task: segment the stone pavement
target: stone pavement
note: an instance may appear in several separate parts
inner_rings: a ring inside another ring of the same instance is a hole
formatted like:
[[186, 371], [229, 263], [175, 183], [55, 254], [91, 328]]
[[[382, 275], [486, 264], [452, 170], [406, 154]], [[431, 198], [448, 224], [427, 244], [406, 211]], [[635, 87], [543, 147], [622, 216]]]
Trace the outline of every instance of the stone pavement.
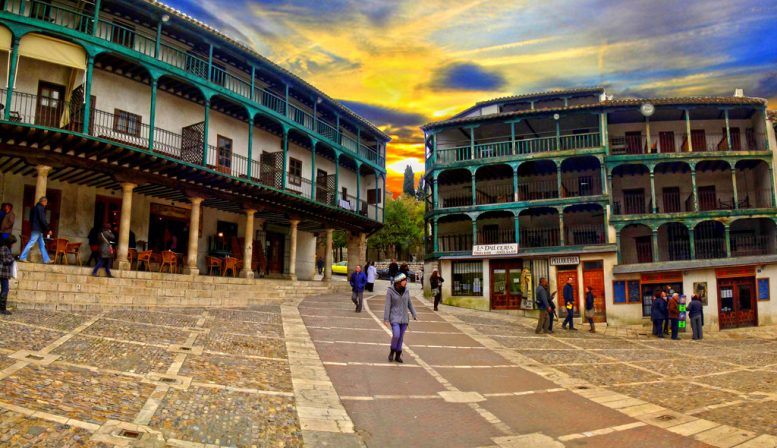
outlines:
[[356, 314], [345, 292], [247, 309], [186, 308], [61, 312], [25, 309], [0, 319], [0, 446], [149, 446], [323, 446], [340, 447], [377, 446], [513, 447], [552, 446], [708, 446], [777, 447], [776, 328], [710, 334], [703, 342], [658, 340], [558, 330], [551, 336], [535, 336], [532, 320], [448, 307], [435, 314], [425, 301], [416, 300], [420, 321], [410, 323], [404, 366], [387, 362], [389, 333], [382, 325], [383, 296], [373, 295], [362, 314]]

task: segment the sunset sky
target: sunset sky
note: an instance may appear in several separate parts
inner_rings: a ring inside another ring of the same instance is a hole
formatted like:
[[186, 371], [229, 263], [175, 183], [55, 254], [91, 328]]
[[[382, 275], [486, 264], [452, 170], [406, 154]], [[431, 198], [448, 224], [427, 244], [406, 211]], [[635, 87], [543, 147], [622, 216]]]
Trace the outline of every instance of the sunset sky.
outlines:
[[769, 98], [771, 108], [777, 107], [777, 0], [610, 1], [606, 0], [318, 0], [314, 1], [268, 0], [172, 0], [168, 3], [242, 41], [367, 118], [393, 137], [387, 151], [388, 191], [400, 192], [405, 165], [410, 164], [418, 175], [423, 169], [423, 135], [418, 126], [450, 116], [475, 102], [499, 96], [578, 86], [603, 86], [615, 96], [732, 95], [735, 88], [743, 88], [746, 95]]

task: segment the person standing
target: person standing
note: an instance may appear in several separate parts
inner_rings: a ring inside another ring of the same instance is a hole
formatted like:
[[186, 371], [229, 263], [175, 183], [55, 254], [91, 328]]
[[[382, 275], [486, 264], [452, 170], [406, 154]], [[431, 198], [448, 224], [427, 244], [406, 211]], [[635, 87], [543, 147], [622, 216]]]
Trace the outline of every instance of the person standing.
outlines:
[[388, 360], [403, 363], [401, 357], [403, 345], [403, 338], [409, 324], [408, 311], [412, 314], [414, 320], [417, 320], [417, 315], [412, 303], [407, 285], [407, 278], [402, 274], [398, 274], [393, 283], [388, 289], [384, 309], [384, 325], [392, 330], [391, 349]]
[[11, 252], [11, 246], [18, 240], [12, 235], [0, 238], [0, 315], [8, 315], [12, 314], [7, 309], [7, 300], [10, 289], [9, 281], [12, 276], [12, 266], [14, 262], [14, 257]]
[[535, 291], [535, 300], [539, 311], [538, 316], [538, 323], [534, 333], [538, 334], [543, 333], [549, 333], [548, 324], [549, 316], [548, 312], [550, 308], [550, 296], [547, 290], [548, 286], [547, 278], [543, 277], [539, 279], [539, 284]]
[[399, 267], [395, 259], [392, 258], [391, 262], [388, 267], [389, 282], [392, 284], [394, 283], [394, 278], [398, 275], [399, 271]]
[[[675, 292], [671, 285], [666, 285], [664, 290], [666, 294], [664, 297], [665, 301], [669, 301]], [[664, 335], [670, 335], [670, 320], [666, 317], [663, 323], [663, 331]]]
[[108, 278], [113, 277], [110, 270], [110, 267], [112, 263], [113, 251], [113, 247], [112, 245], [115, 239], [115, 236], [111, 230], [111, 225], [106, 223], [99, 235], [100, 245], [100, 257], [92, 272], [92, 276], [97, 276], [98, 270], [102, 267], [105, 271]]
[[317, 258], [316, 264], [318, 272], [319, 275], [323, 275], [324, 263], [323, 257], [319, 256]]
[[586, 287], [585, 304], [585, 317], [590, 324], [590, 328], [589, 332], [595, 333], [595, 327], [593, 318], [595, 314], [594, 303], [594, 297], [591, 286]]
[[7, 239], [12, 233], [15, 221], [15, 215], [13, 211], [13, 205], [10, 203], [4, 203], [3, 208], [4, 214], [2, 220], [0, 220], [0, 239]]
[[434, 311], [438, 311], [438, 306], [441, 300], [441, 290], [442, 284], [444, 280], [439, 274], [437, 269], [434, 269], [430, 277], [430, 285], [432, 293], [434, 300]]
[[31, 211], [30, 215], [31, 235], [30, 239], [24, 248], [19, 258], [19, 262], [26, 262], [30, 251], [37, 241], [40, 250], [43, 262], [48, 265], [51, 261], [47, 252], [44, 238], [48, 230], [49, 224], [46, 218], [46, 213], [45, 209], [48, 202], [47, 198], [43, 195], [35, 206]]
[[100, 261], [100, 237], [101, 229], [99, 226], [95, 225], [90, 231], [88, 235], [88, 242], [90, 250], [90, 256], [87, 262], [87, 266], [91, 265], [92, 260], [94, 260], [96, 264]]
[[668, 319], [668, 306], [665, 292], [659, 292], [659, 294], [655, 300], [654, 307], [655, 305], [654, 324], [654, 334], [660, 338], [664, 338], [663, 326], [665, 321]]
[[670, 321], [671, 327], [671, 340], [678, 340], [678, 326], [680, 314], [679, 305], [679, 293], [673, 293], [669, 301], [667, 306], [668, 312], [668, 317]]
[[556, 295], [556, 292], [553, 292], [550, 297], [549, 303], [548, 314], [548, 327], [549, 333], [553, 333], [553, 324], [554, 320], [558, 318], [556, 311], [556, 306], [554, 302], [554, 299]]
[[377, 271], [374, 264], [374, 261], [368, 262], [367, 267], [366, 278], [367, 276], [366, 290], [369, 292], [373, 292], [374, 288], [374, 284], [377, 278]]
[[564, 305], [566, 310], [566, 314], [565, 319], [562, 325], [562, 328], [566, 329], [568, 324], [570, 330], [577, 330], [574, 326], [573, 320], [574, 312], [574, 304], [575, 300], [574, 295], [573, 278], [569, 277], [563, 289], [563, 293]]
[[692, 330], [692, 340], [698, 340], [703, 339], [703, 332], [702, 328], [704, 323], [703, 318], [703, 305], [699, 295], [693, 295], [688, 309], [688, 313], [690, 318]]
[[349, 280], [349, 282], [352, 288], [352, 300], [356, 306], [355, 311], [359, 313], [362, 311], [363, 303], [364, 290], [367, 283], [367, 278], [360, 265], [357, 265]]

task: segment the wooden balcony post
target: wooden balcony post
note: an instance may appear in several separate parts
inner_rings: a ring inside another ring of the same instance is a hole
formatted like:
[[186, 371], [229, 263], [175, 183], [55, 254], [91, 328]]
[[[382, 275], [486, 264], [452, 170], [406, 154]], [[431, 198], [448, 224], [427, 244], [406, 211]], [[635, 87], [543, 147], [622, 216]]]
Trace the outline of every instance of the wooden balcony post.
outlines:
[[254, 273], [252, 269], [253, 249], [254, 218], [256, 211], [255, 209], [245, 209], [246, 217], [246, 221], [244, 237], [244, 243], [243, 266], [239, 276], [242, 278], [254, 278]]
[[[286, 189], [287, 176], [288, 152], [288, 135], [289, 129], [287, 126], [283, 126], [282, 147], [283, 154], [281, 180], [281, 189]], [[312, 153], [314, 158], [315, 152], [315, 144], [313, 144], [313, 149]]]
[[339, 159], [341, 155], [339, 151], [335, 151], [335, 177], [334, 200], [334, 204], [329, 204], [339, 208], [339, 182], [340, 164]]
[[208, 80], [211, 81], [213, 80], [213, 45], [209, 44], [208, 65]]
[[556, 151], [560, 151], [561, 149], [561, 138], [560, 131], [561, 133], [560, 126], [560, 116], [559, 119], [555, 119], [555, 131]]
[[622, 264], [622, 253], [623, 249], [621, 245], [621, 242], [620, 229], [616, 228], [616, 246], [617, 262], [618, 264]]
[[249, 96], [252, 101], [256, 101], [255, 88], [255, 76], [256, 68], [252, 63], [251, 68], [251, 80], [250, 87], [251, 91]]
[[736, 169], [734, 165], [732, 168], [731, 166], [731, 175], [733, 187], [733, 209], [738, 209], [739, 207], [738, 201], [737, 180]]
[[518, 202], [519, 200], [518, 179], [518, 165], [517, 165], [513, 167], [513, 176], [514, 198], [514, 202]]
[[437, 178], [438, 174], [437, 172], [433, 172], [432, 188], [433, 198], [433, 209], [438, 209], [438, 180]]
[[600, 179], [601, 183], [600, 190], [600, 194], [608, 195], [610, 190], [608, 183], [608, 179], [605, 165], [600, 159]]
[[730, 230], [730, 226], [726, 224], [725, 226], [724, 224], [725, 246], [725, 257], [727, 258], [731, 256], [731, 251]]
[[[90, 121], [91, 103], [91, 94], [93, 73], [94, 61], [94, 56], [88, 54], [87, 61], [86, 78], [85, 82], [83, 112], [83, 125], [82, 132], [85, 134], [89, 134], [90, 127], [89, 125]], [[72, 121], [75, 117], [71, 117]]]
[[[728, 108], [724, 108], [724, 115], [726, 134], [727, 147], [728, 151], [733, 150], [733, 145], [731, 139], [730, 127], [729, 116], [729, 110]], [[735, 193], [736, 191], [736, 184], [735, 186]]]
[[284, 103], [284, 115], [288, 116], [289, 104], [289, 84], [284, 82], [284, 90], [285, 88], [284, 98], [285, 102]]
[[203, 140], [203, 149], [202, 166], [206, 167], [208, 163], [208, 138], [209, 118], [210, 100], [206, 98], [204, 105], [204, 117]]
[[[379, 189], [379, 174], [377, 170], [375, 170], [375, 202], [374, 206], [375, 218], [376, 222], [378, 219], [378, 208], [379, 198], [378, 193]], [[384, 202], [385, 204], [385, 199]]]
[[650, 118], [646, 116], [645, 118], [646, 140], [647, 147], [645, 153], [649, 155], [652, 151], [652, 142], [651, 137], [650, 122]]
[[253, 116], [248, 116], [248, 131], [247, 154], [247, 163], [246, 176], [250, 181], [252, 177], [252, 167], [253, 145], [253, 134], [254, 120]]
[[204, 198], [196, 197], [189, 198], [191, 204], [187, 260], [187, 265], [184, 270], [184, 274], [195, 275], [199, 274], [198, 261], [198, 250], [200, 217], [201, 213], [201, 205]]
[[477, 205], [476, 188], [476, 169], [472, 171], [471, 172], [471, 186], [472, 202], [472, 206], [473, 206]]
[[693, 228], [689, 229], [689, 247], [690, 257], [691, 261], [696, 259], [695, 254], [695, 232]]
[[777, 200], [775, 190], [774, 174], [773, 169], [771, 163], [768, 165], [770, 184], [771, 203], [771, 207], [773, 207], [777, 206]]
[[10, 118], [10, 114], [12, 109], [12, 103], [13, 93], [15, 86], [15, 80], [19, 55], [18, 57], [20, 40], [17, 36], [13, 38], [8, 75], [8, 81], [4, 113], [4, 119], [9, 122]]
[[649, 176], [650, 176], [651, 196], [652, 213], [654, 214], [657, 213], [658, 208], [657, 207], [656, 197], [655, 190], [655, 179], [654, 168], [655, 167], [651, 166]]
[[356, 205], [355, 205], [357, 213], [361, 213], [360, 195], [361, 185], [361, 180], [360, 169], [362, 165], [362, 162], [357, 160], [356, 163], [357, 167], [356, 174], [357, 189], [356, 190]]
[[149, 126], [148, 149], [149, 151], [153, 151], [154, 147], [155, 135], [155, 124], [156, 108], [157, 98], [158, 80], [156, 76], [152, 75], [150, 80], [151, 92], [149, 118]]
[[470, 157], [473, 161], [476, 157], [475, 156], [475, 152], [474, 145], [475, 147], [474, 138], [474, 131], [475, 127], [470, 127], [470, 147], [471, 155]]
[[693, 204], [693, 211], [699, 212], [699, 206], [697, 186], [695, 165], [691, 167], [692, 192]]
[[438, 220], [436, 216], [433, 221], [433, 236], [432, 234], [433, 242], [433, 252], [436, 253], [439, 251], [438, 232]]
[[[315, 201], [316, 197], [316, 148], [317, 140], [311, 137], [311, 199]], [[284, 168], [284, 179], [285, 177], [285, 170]]]
[[652, 229], [651, 236], [652, 248], [653, 254], [652, 261], [655, 262], [660, 261], [659, 250], [658, 234], [658, 230], [656, 229]]
[[478, 233], [477, 218], [478, 217], [476, 217], [472, 219], [472, 234], [473, 246], [478, 244], [477, 231]]
[[684, 109], [685, 113], [686, 132], [688, 152], [693, 152], [693, 147], [691, 135], [690, 109]]
[[558, 210], [559, 222], [559, 246], [565, 246], [565, 233], [564, 216], [563, 209]]
[[432, 154], [432, 165], [436, 164], [437, 160], [437, 141], [436, 134], [435, 132], [432, 136], [433, 151]]
[[520, 228], [519, 215], [514, 215], [514, 233], [515, 243], [518, 244], [519, 250], [520, 248]]
[[92, 20], [92, 35], [96, 35], [97, 29], [97, 27], [99, 23], [99, 13], [101, 6], [101, 0], [95, 0], [94, 11], [93, 17]]
[[161, 43], [162, 30], [163, 22], [160, 20], [157, 24], [155, 44], [154, 57], [155, 59], [159, 59], [160, 55]]
[[563, 187], [562, 178], [561, 164], [560, 162], [556, 165], [557, 171], [557, 198], [561, 198], [563, 197], [562, 192]]
[[126, 182], [121, 184], [122, 190], [122, 198], [120, 222], [118, 240], [117, 261], [119, 270], [130, 270], [130, 265], [128, 258], [129, 241], [131, 222], [133, 191], [137, 184]]

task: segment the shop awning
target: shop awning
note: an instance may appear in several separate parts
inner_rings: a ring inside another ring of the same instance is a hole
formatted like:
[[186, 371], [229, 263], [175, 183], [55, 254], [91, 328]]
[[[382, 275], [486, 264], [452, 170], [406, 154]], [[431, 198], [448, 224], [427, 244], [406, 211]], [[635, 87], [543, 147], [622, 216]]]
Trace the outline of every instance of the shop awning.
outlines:
[[84, 49], [77, 45], [57, 39], [37, 34], [28, 34], [21, 39], [19, 50], [20, 56], [36, 59], [81, 70], [86, 70], [86, 53]]
[[12, 43], [12, 37], [11, 33], [7, 28], [0, 26], [0, 51], [10, 51]]

